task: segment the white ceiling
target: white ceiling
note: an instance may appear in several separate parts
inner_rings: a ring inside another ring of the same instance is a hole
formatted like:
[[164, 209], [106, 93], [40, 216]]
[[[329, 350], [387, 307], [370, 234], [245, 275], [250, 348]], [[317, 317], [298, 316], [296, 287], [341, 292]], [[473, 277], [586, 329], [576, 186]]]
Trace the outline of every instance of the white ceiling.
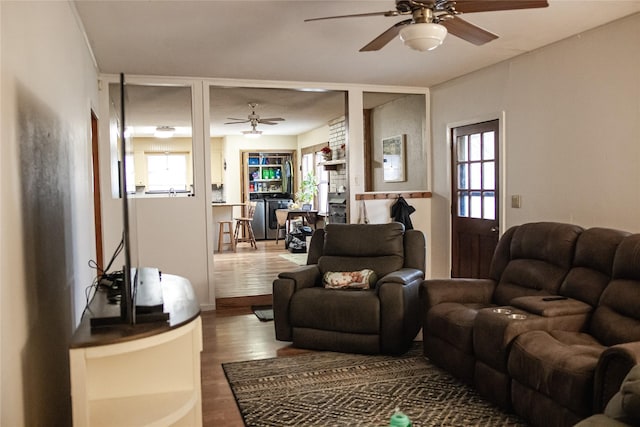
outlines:
[[[406, 18], [382, 16], [303, 22], [307, 18], [394, 10], [394, 0], [342, 1], [242, 1], [159, 1], [75, 0], [101, 72], [150, 75], [312, 82], [343, 83], [429, 87], [640, 11], [640, 0], [549, 0], [549, 8], [465, 14], [464, 19], [499, 35], [499, 39], [478, 47], [449, 34], [440, 48], [423, 53], [410, 50], [397, 39], [378, 52], [357, 52], [366, 44], [393, 24]], [[287, 123], [293, 123], [292, 111], [270, 109], [268, 100], [256, 99], [263, 94], [243, 91], [228, 96], [234, 101], [233, 110], [220, 110], [220, 117], [244, 117], [249, 113], [248, 102], [262, 103], [264, 109], [257, 112], [262, 116], [291, 118]], [[268, 131], [284, 134], [285, 122]], [[303, 92], [288, 93], [292, 95], [307, 95]]]

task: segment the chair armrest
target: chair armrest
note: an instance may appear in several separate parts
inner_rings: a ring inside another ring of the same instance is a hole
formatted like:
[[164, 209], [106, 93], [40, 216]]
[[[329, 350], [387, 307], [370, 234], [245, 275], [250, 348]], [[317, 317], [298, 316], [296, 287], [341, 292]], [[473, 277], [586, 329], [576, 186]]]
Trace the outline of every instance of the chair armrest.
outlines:
[[584, 302], [570, 298], [566, 298], [561, 300], [545, 300], [545, 298], [555, 298], [555, 296], [527, 296], [515, 298], [510, 301], [510, 305], [544, 317], [554, 317], [581, 314], [585, 314], [591, 312], [593, 307]]
[[295, 291], [304, 288], [312, 287], [317, 284], [320, 273], [318, 266], [314, 264], [315, 265], [309, 265], [301, 266], [294, 270], [287, 272], [283, 272], [279, 273], [278, 278], [281, 279], [290, 279], [294, 281], [295, 285]]
[[419, 287], [422, 281], [418, 279], [409, 283], [389, 282], [380, 283], [376, 289], [380, 303], [380, 351], [384, 354], [401, 354], [406, 352], [419, 331], [421, 326], [421, 316], [419, 300]]
[[378, 280], [376, 286], [379, 286], [384, 283], [398, 283], [406, 285], [415, 281], [418, 280], [422, 281], [424, 278], [424, 272], [418, 269], [408, 268], [402, 268], [402, 269], [389, 273]]
[[423, 281], [420, 287], [420, 297], [423, 303], [423, 309], [426, 311], [437, 304], [448, 302], [490, 304], [496, 285], [496, 281], [489, 279], [433, 279]]
[[276, 340], [287, 341], [292, 341], [292, 329], [290, 321], [290, 300], [295, 292], [303, 288], [309, 288], [315, 286], [320, 275], [317, 265], [306, 265], [289, 272], [281, 272], [273, 282], [272, 291], [274, 318]]
[[625, 343], [612, 346], [605, 350], [600, 357], [595, 371], [594, 388], [594, 412], [602, 412], [611, 398], [619, 391], [624, 379], [632, 367], [640, 363], [640, 341]]

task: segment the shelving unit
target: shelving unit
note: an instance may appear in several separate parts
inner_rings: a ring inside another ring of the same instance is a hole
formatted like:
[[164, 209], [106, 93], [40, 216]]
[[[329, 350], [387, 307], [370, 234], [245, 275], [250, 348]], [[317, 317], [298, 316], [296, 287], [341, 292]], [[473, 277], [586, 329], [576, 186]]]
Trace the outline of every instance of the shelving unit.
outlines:
[[337, 170], [339, 166], [340, 167], [346, 166], [346, 161], [343, 157], [343, 159], [333, 160], [329, 160], [322, 163], [323, 166], [325, 170]]
[[281, 193], [284, 191], [284, 185], [285, 173], [284, 166], [286, 161], [291, 159], [291, 155], [279, 153], [247, 153], [245, 163], [245, 177], [248, 183], [248, 194], [258, 194]]

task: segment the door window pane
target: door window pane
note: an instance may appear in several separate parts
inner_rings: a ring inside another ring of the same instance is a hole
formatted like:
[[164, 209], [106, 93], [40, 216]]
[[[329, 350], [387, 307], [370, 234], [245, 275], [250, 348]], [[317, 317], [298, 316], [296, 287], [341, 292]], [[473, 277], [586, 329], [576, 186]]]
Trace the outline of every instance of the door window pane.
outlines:
[[483, 189], [487, 190], [488, 189], [495, 189], [495, 162], [483, 162]]
[[458, 165], [458, 187], [461, 189], [467, 189], [469, 188], [468, 183], [468, 164], [462, 164]]
[[482, 182], [481, 163], [473, 163], [469, 165], [470, 169], [470, 189], [482, 189]]
[[470, 134], [469, 149], [469, 161], [481, 160], [482, 147], [481, 146], [481, 134]]
[[491, 132], [486, 132], [482, 134], [483, 142], [483, 160], [493, 160], [495, 157], [495, 134], [492, 130]]
[[468, 192], [464, 191], [458, 193], [458, 216], [463, 217], [467, 217], [469, 216], [468, 205]]
[[483, 218], [489, 220], [496, 220], [495, 203], [495, 192], [485, 192], [483, 196], [483, 207], [484, 211], [483, 214]]
[[470, 197], [470, 214], [469, 216], [473, 218], [482, 218], [482, 199], [481, 192], [471, 192]]
[[467, 161], [468, 159], [467, 153], [468, 151], [468, 140], [466, 135], [457, 138], [457, 151], [458, 161]]

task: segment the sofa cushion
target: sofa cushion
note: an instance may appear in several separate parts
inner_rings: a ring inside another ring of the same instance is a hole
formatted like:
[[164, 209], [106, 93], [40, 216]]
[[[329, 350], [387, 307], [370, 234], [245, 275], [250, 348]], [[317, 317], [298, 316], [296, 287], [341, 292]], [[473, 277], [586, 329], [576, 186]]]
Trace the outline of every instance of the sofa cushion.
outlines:
[[328, 224], [325, 228], [323, 255], [336, 256], [358, 256], [369, 257], [388, 256], [392, 255], [402, 257], [404, 252], [404, 243], [403, 239], [404, 231], [404, 227], [401, 223], [394, 222], [385, 224]]
[[393, 271], [401, 269], [404, 264], [404, 226], [400, 223], [393, 222], [385, 224], [329, 224], [325, 227], [323, 252], [318, 261], [318, 265], [322, 274], [328, 271], [355, 271], [367, 268], [373, 269], [379, 278]]
[[508, 371], [514, 380], [550, 398], [580, 416], [589, 416], [592, 412], [593, 390], [594, 373], [599, 357], [606, 348], [590, 335], [584, 333], [561, 331], [531, 331], [518, 336], [513, 345], [508, 360]]
[[583, 301], [592, 306], [596, 306], [603, 291], [612, 278], [614, 259], [619, 244], [630, 233], [618, 230], [603, 228], [591, 228], [582, 232], [578, 238], [572, 267], [560, 288], [559, 294]]
[[603, 292], [591, 322], [590, 331], [596, 338], [608, 346], [635, 341], [640, 341], [640, 233], [625, 237], [618, 247], [614, 260], [612, 279]]
[[498, 305], [508, 305], [513, 298], [531, 295], [543, 295], [556, 294], [570, 267], [577, 239], [582, 231], [580, 227], [568, 224], [546, 222], [522, 224], [514, 230], [509, 247], [509, 261], [505, 267], [500, 278], [492, 301]]
[[381, 317], [380, 308], [380, 301], [375, 291], [365, 290], [358, 292], [341, 292], [320, 287], [314, 287], [299, 290], [291, 296], [290, 309], [290, 322], [293, 327], [316, 329], [328, 331], [367, 334], [378, 334], [380, 330]]

